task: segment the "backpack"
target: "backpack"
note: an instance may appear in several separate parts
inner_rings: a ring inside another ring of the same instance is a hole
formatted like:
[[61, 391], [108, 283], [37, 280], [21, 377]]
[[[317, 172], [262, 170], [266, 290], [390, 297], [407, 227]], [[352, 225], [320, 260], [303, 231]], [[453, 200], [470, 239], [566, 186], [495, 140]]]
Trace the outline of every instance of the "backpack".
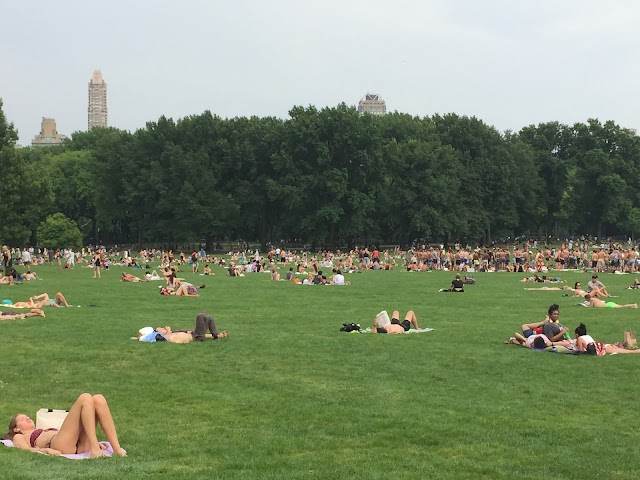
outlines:
[[361, 330], [361, 325], [354, 323], [345, 324], [340, 328], [340, 331], [346, 332], [359, 331]]

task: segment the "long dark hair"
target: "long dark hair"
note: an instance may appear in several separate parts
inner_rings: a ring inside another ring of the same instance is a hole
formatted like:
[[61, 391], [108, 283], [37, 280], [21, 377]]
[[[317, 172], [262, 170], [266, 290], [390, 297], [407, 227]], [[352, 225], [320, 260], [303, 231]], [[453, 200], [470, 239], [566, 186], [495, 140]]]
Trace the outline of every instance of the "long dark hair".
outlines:
[[16, 414], [11, 420], [9, 424], [8, 430], [2, 437], [3, 440], [12, 440], [16, 433], [14, 430], [16, 428], [17, 424], [17, 418], [20, 414]]

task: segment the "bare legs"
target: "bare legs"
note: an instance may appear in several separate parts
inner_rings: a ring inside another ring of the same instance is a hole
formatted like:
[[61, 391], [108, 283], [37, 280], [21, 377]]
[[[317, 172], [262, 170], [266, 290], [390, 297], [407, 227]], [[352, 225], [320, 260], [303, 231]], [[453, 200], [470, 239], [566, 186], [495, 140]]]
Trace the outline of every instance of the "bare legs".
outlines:
[[60, 306], [64, 305], [64, 307], [69, 307], [69, 305], [64, 296], [61, 292], [58, 292], [55, 297], [56, 303], [54, 306]]
[[606, 353], [611, 354], [635, 354], [640, 353], [640, 349], [633, 350], [629, 350], [610, 344], [606, 344], [605, 349]]
[[93, 395], [83, 392], [72, 406], [57, 435], [51, 439], [51, 447], [64, 453], [74, 453], [89, 450], [92, 457], [99, 457], [104, 455], [97, 439], [96, 424], [100, 424], [107, 438], [116, 453], [124, 457], [125, 453], [120, 446], [112, 417], [105, 398], [101, 395]]
[[[413, 310], [409, 310], [405, 316], [405, 320], [407, 320], [413, 325], [414, 329], [418, 330], [419, 328], [416, 315], [415, 314]], [[395, 317], [393, 318], [397, 318], [399, 317]], [[396, 313], [395, 311], [394, 314]]]

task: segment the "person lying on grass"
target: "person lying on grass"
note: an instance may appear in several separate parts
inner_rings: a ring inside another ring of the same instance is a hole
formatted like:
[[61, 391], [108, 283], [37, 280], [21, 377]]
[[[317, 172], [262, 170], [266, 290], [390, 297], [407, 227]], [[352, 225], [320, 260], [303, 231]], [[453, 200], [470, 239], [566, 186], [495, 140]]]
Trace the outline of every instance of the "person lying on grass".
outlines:
[[586, 326], [582, 323], [575, 329], [575, 334], [576, 338], [575, 343], [575, 350], [582, 351], [594, 355], [604, 355], [605, 353], [612, 354], [623, 354], [640, 353], [640, 349], [630, 350], [625, 349], [624, 347], [618, 344], [608, 344], [601, 342], [596, 342], [592, 336], [588, 335]]
[[[583, 297], [588, 294], [587, 293], [586, 291], [582, 289], [581, 284], [580, 282], [575, 282], [574, 288], [567, 286], [564, 287], [565, 290], [572, 291], [574, 297], [581, 296], [579, 297]], [[595, 289], [592, 293], [592, 296], [599, 296], [599, 291]]]
[[[193, 297], [198, 297], [199, 295], [198, 291], [198, 287], [186, 283], [182, 283], [175, 290], [170, 287], [162, 287], [159, 294], [164, 295], [186, 296]], [[205, 288], [205, 284], [199, 287], [200, 288]]]
[[24, 275], [23, 273], [23, 279], [24, 281], [41, 280], [37, 275], [35, 272], [31, 272], [29, 269]]
[[83, 453], [89, 451], [92, 457], [100, 457], [105, 454], [101, 451], [106, 448], [97, 441], [96, 427], [99, 423], [115, 453], [122, 456], [126, 456], [126, 452], [120, 446], [112, 416], [106, 400], [103, 395], [93, 395], [84, 393], [79, 396], [70, 409], [60, 429], [36, 429], [33, 421], [25, 414], [18, 414], [11, 419], [8, 432], [2, 438], [13, 441], [15, 446], [22, 449], [41, 452], [52, 455]]
[[27, 313], [23, 313], [15, 312], [10, 310], [6, 311], [0, 311], [0, 321], [5, 320], [10, 320], [23, 319], [31, 317], [38, 316], [45, 317], [44, 312], [40, 309], [35, 308], [30, 310], [31, 311]]
[[597, 308], [633, 308], [638, 309], [638, 303], [630, 304], [620, 305], [614, 302], [605, 302], [597, 298], [592, 297], [588, 294], [584, 296], [585, 302], [585, 306]]
[[30, 297], [29, 302], [17, 302], [12, 305], [12, 307], [19, 308], [41, 308], [46, 306], [57, 307], [68, 307], [69, 305], [66, 299], [62, 293], [58, 292], [52, 300], [47, 293], [37, 295]]
[[169, 326], [153, 328], [148, 326], [140, 329], [136, 338], [140, 341], [147, 342], [153, 342], [157, 341], [157, 335], [159, 335], [167, 341], [171, 343], [188, 343], [194, 341], [203, 341], [206, 339], [213, 339], [224, 338], [228, 336], [228, 332], [225, 330], [219, 332], [215, 323], [213, 316], [207, 314], [206, 310], [202, 310], [196, 317], [195, 326], [194, 330], [190, 331], [180, 330], [174, 330]]
[[638, 279], [634, 279], [633, 284], [627, 287], [627, 289], [640, 289], [640, 280]]
[[385, 311], [379, 313], [375, 319], [371, 331], [372, 333], [393, 334], [400, 334], [410, 330], [412, 325], [416, 331], [419, 329], [417, 318], [413, 310], [409, 310], [406, 314], [404, 319], [401, 323], [399, 320], [399, 312], [397, 310], [393, 312], [391, 320], [389, 320], [388, 315]]
[[143, 280], [133, 275], [129, 273], [123, 272], [122, 274], [121, 281], [124, 282], [139, 282]]
[[162, 277], [159, 276], [155, 270], [154, 270], [150, 273], [145, 273], [145, 276], [144, 281], [157, 281], [162, 280]]

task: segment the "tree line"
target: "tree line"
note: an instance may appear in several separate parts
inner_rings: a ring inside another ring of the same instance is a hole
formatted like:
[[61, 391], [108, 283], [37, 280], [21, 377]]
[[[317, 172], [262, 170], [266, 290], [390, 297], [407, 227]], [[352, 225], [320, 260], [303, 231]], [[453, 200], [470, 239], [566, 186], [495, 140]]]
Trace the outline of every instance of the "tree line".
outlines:
[[640, 140], [611, 121], [590, 120], [570, 126], [554, 122], [525, 127], [519, 132], [500, 132], [476, 118], [453, 114], [418, 117], [396, 112], [382, 116], [362, 115], [345, 104], [323, 109], [295, 106], [286, 119], [253, 117], [221, 118], [208, 111], [176, 120], [163, 117], [132, 133], [114, 128], [94, 128], [87, 132], [76, 132], [62, 146], [18, 148], [15, 127], [5, 118], [0, 100], [0, 241], [15, 245], [36, 244], [48, 218], [55, 214], [77, 224], [86, 243], [131, 244], [201, 242], [211, 243], [232, 240], [308, 243], [329, 248], [353, 244], [469, 241], [483, 243], [523, 235], [631, 235], [640, 232]]

